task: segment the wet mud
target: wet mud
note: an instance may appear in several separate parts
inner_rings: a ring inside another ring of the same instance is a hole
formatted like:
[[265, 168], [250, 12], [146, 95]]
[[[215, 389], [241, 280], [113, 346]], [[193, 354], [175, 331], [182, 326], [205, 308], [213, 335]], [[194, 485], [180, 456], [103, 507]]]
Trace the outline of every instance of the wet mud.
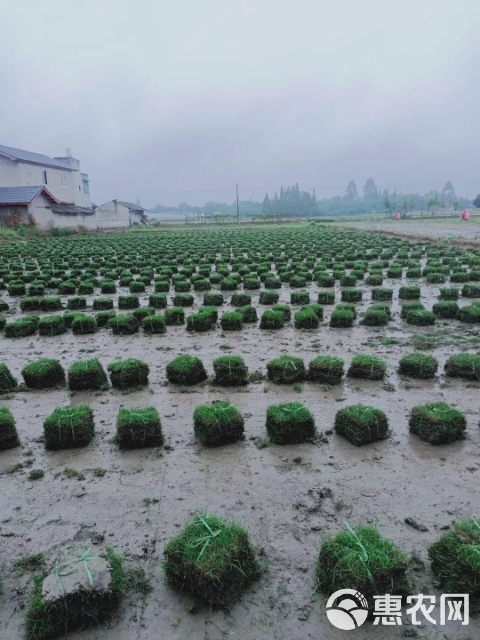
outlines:
[[[90, 336], [32, 337], [10, 340], [0, 337], [1, 358], [20, 382], [22, 367], [40, 357], [57, 357], [66, 369], [75, 360], [97, 357], [105, 367], [117, 358], [136, 357], [150, 364], [150, 386], [128, 395], [115, 390], [72, 394], [67, 390], [17, 392], [0, 398], [0, 406], [9, 406], [16, 419], [22, 446], [0, 454], [0, 556], [3, 593], [0, 597], [0, 639], [21, 639], [32, 574], [18, 575], [13, 566], [19, 558], [44, 551], [53, 558], [56, 550], [74, 543], [93, 549], [100, 540], [120, 551], [127, 559], [144, 569], [154, 588], [148, 596], [129, 594], [109, 627], [97, 628], [68, 636], [73, 640], [187, 640], [217, 640], [236, 637], [243, 640], [374, 639], [402, 638], [407, 627], [364, 626], [352, 633], [335, 629], [326, 618], [324, 596], [315, 593], [314, 568], [319, 542], [343, 528], [346, 520], [351, 526], [371, 522], [409, 554], [415, 553], [424, 564], [413, 573], [416, 593], [440, 594], [433, 585], [426, 549], [455, 520], [480, 514], [480, 384], [445, 379], [442, 373], [447, 356], [459, 351], [479, 352], [479, 327], [448, 320], [427, 328], [408, 327], [399, 317], [398, 280], [384, 280], [384, 286], [395, 288], [392, 322], [385, 328], [362, 327], [357, 321], [352, 329], [330, 329], [327, 324], [333, 307], [325, 307], [325, 317], [318, 331], [298, 331], [291, 325], [274, 332], [247, 325], [239, 332], [187, 333], [185, 326], [169, 327], [163, 336], [114, 336], [105, 328]], [[267, 565], [264, 575], [229, 613], [192, 608], [192, 600], [168, 589], [162, 569], [162, 548], [197, 510], [206, 510], [244, 524]], [[201, 357], [211, 377], [213, 358], [227, 353], [243, 355], [250, 371], [266, 372], [266, 363], [283, 352], [302, 357], [306, 364], [318, 354], [339, 355], [348, 363], [356, 353], [373, 353], [387, 360], [388, 376], [381, 382], [346, 379], [340, 386], [329, 388], [305, 382], [301, 389], [260, 381], [239, 389], [213, 387], [210, 381], [188, 389], [167, 385], [165, 373], [167, 362], [183, 352]], [[408, 414], [414, 405], [435, 400], [451, 403], [467, 414], [467, 439], [451, 445], [433, 447], [408, 434]], [[46, 452], [41, 440], [43, 420], [55, 407], [87, 402], [95, 415], [96, 436], [90, 445], [80, 450]], [[193, 412], [197, 405], [216, 399], [230, 399], [245, 415], [245, 441], [214, 449], [202, 448], [193, 437]], [[313, 412], [320, 437], [315, 444], [264, 446], [266, 410], [269, 404], [296, 400], [304, 402]], [[118, 408], [151, 405], [160, 411], [167, 447], [121, 452], [112, 441]], [[388, 416], [392, 435], [385, 441], [358, 448], [331, 432], [337, 409], [359, 402], [381, 408]], [[396, 372], [401, 356], [414, 350], [414, 335], [429, 336], [431, 352], [439, 361], [439, 375], [433, 380], [402, 380]], [[480, 638], [480, 621], [472, 620], [469, 626], [421, 627], [418, 638]], [[438, 286], [422, 283], [422, 300], [428, 309], [437, 300]], [[360, 284], [366, 300], [358, 305], [360, 315], [370, 304], [369, 288]], [[27, 480], [31, 469], [44, 469], [43, 480]], [[281, 302], [289, 302], [291, 289], [281, 288]], [[259, 292], [253, 292], [253, 302], [260, 312], [268, 307], [258, 304]], [[426, 531], [417, 530], [404, 522], [411, 517]], [[11, 318], [21, 315], [12, 299]], [[197, 293], [194, 310], [202, 303], [202, 295]], [[317, 285], [308, 287], [315, 302]], [[142, 305], [148, 304], [148, 293], [142, 297]]]

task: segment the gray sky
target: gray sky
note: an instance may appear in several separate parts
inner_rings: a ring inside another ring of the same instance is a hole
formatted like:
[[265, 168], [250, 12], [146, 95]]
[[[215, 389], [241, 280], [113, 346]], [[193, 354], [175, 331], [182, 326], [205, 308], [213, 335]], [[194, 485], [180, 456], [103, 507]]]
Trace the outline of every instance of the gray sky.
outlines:
[[5, 144], [58, 156], [69, 146], [90, 177], [93, 200], [99, 204], [112, 198], [141, 199], [142, 205], [175, 204], [183, 200], [199, 205], [209, 199], [233, 200], [236, 181], [242, 198], [263, 199], [265, 191], [298, 181], [303, 189], [316, 188], [318, 198], [341, 194], [352, 177], [360, 189], [370, 175], [379, 185], [419, 191], [441, 187], [450, 178], [461, 196], [480, 193], [480, 83], [480, 2], [476, 0], [295, 0], [177, 0], [173, 2], [146, 0], [0, 0], [3, 61], [0, 67], [0, 141]]

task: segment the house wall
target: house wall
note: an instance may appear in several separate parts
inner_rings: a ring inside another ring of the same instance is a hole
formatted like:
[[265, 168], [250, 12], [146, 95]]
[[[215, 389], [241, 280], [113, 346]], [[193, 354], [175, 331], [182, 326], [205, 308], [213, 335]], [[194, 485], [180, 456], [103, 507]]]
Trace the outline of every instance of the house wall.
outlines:
[[73, 186], [73, 192], [75, 200], [75, 205], [88, 208], [91, 208], [91, 201], [89, 187], [87, 193], [84, 192], [83, 187], [83, 178], [88, 179], [88, 175], [81, 172], [79, 160], [70, 156], [64, 157], [55, 157], [55, 159], [59, 160], [68, 165], [72, 170], [71, 174]]
[[52, 202], [43, 195], [39, 195], [28, 207], [29, 213], [33, 215], [37, 224], [41, 227], [46, 229], [59, 228], [73, 228], [82, 226], [88, 229], [97, 229], [96, 215], [83, 216], [79, 215], [62, 215], [53, 213], [52, 208]]
[[119, 204], [115, 201], [111, 201], [99, 207], [95, 210], [96, 226], [101, 229], [112, 228], [125, 228], [130, 226], [129, 209], [124, 206]]
[[[83, 193], [82, 176], [78, 160], [72, 159], [78, 164], [78, 169], [61, 171], [61, 169], [21, 162], [12, 161], [4, 157], [0, 156], [0, 187], [39, 186], [43, 184], [42, 172], [47, 170], [47, 184], [45, 185], [48, 191], [57, 198], [60, 202], [74, 204], [78, 206], [87, 207], [91, 207], [90, 194]], [[66, 179], [66, 186], [62, 185], [62, 173]]]

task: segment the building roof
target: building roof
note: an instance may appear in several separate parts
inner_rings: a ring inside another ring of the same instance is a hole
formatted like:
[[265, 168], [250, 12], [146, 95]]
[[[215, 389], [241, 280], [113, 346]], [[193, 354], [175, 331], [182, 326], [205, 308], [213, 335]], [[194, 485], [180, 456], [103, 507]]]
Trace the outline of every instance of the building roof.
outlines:
[[24, 205], [28, 205], [37, 197], [42, 194], [43, 194], [53, 202], [59, 205], [59, 201], [43, 186], [24, 186], [20, 187], [0, 187], [0, 206]]
[[0, 145], [0, 156], [4, 156], [14, 161], [26, 162], [27, 163], [58, 168], [70, 171], [72, 170], [70, 166], [61, 160], [55, 159], [45, 155], [10, 147], [4, 145]]
[[116, 200], [118, 204], [124, 206], [130, 210], [131, 211], [138, 213], [142, 213], [146, 211], [146, 209], [140, 205], [135, 204], [123, 201]]
[[76, 205], [68, 204], [60, 204], [52, 207], [52, 212], [56, 214], [70, 216], [75, 216], [79, 215], [86, 216], [95, 214], [95, 210], [93, 208], [89, 208], [81, 207]]

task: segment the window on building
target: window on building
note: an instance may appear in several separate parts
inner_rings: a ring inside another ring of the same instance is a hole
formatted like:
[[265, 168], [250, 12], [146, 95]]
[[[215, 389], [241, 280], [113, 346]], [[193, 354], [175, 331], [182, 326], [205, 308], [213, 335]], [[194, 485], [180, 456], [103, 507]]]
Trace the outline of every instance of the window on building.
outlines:
[[82, 179], [83, 189], [83, 191], [86, 195], [87, 194], [89, 193], [89, 189], [88, 180], [86, 179]]
[[61, 186], [63, 187], [67, 187], [67, 174], [63, 172], [61, 174]]
[[49, 184], [48, 183], [47, 176], [47, 171], [45, 170], [44, 169], [41, 173], [42, 184], [45, 185]]

